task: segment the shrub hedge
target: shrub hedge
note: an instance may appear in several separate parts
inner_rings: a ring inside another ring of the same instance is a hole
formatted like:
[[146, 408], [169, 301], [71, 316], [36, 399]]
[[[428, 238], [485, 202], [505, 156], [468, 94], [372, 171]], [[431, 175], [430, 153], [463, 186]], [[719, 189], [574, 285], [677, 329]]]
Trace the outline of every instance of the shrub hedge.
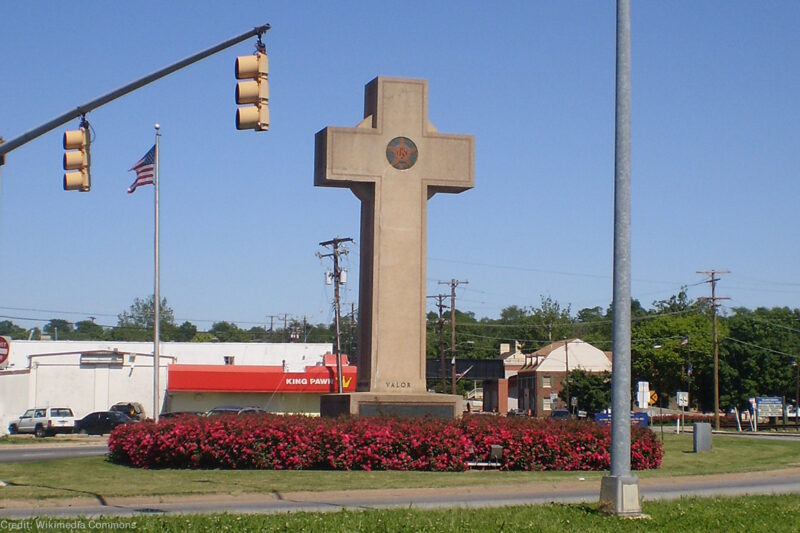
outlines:
[[[487, 462], [491, 445], [503, 446], [502, 470], [603, 470], [609, 468], [610, 429], [589, 421], [556, 421], [521, 418], [466, 416], [459, 420], [392, 418], [343, 418], [335, 419], [300, 416], [262, 415], [234, 416], [190, 417], [117, 426], [109, 437], [110, 461], [142, 468], [303, 469], [465, 471], [471, 462]], [[631, 430], [631, 467], [635, 470], [659, 468], [664, 453], [661, 444], [649, 429], [633, 426]]]

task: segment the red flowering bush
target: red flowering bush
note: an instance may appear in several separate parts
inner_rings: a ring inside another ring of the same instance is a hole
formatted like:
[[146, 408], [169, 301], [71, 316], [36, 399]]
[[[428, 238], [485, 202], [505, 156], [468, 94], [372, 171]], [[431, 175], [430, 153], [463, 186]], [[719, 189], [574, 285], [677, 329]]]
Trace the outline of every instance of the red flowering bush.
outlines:
[[[515, 418], [466, 416], [459, 420], [386, 418], [315, 418], [303, 416], [254, 415], [246, 416], [190, 417], [117, 426], [109, 438], [110, 459], [114, 462], [144, 468], [307, 469], [465, 471], [471, 462], [487, 462], [492, 444], [504, 448], [500, 468], [506, 470], [601, 470], [610, 468], [610, 429], [588, 421], [558, 421]], [[632, 427], [631, 465], [634, 470], [659, 468], [663, 455], [662, 445], [648, 428]]]

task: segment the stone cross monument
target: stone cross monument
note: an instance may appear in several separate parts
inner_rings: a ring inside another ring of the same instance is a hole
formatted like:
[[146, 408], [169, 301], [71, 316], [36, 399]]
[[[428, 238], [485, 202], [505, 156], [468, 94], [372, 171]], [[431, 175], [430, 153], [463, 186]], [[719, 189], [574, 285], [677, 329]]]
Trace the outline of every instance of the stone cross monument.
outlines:
[[459, 416], [462, 404], [460, 397], [427, 394], [425, 375], [426, 328], [425, 323], [426, 295], [426, 201], [438, 192], [459, 193], [474, 186], [474, 136], [438, 133], [428, 119], [428, 83], [424, 80], [378, 77], [365, 86], [364, 119], [354, 128], [328, 127], [317, 133], [315, 152], [315, 186], [348, 187], [361, 201], [359, 313], [359, 356], [357, 393], [322, 397], [322, 414], [431, 414], [437, 416]]

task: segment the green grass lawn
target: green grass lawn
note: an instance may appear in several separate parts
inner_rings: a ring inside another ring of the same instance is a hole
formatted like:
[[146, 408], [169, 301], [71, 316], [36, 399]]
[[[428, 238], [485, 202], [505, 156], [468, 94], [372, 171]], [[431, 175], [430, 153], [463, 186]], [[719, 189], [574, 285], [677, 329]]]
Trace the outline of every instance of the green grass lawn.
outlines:
[[[26, 499], [80, 497], [108, 497], [152, 495], [232, 494], [355, 489], [439, 487], [481, 485], [503, 485], [537, 483], [547, 481], [575, 481], [580, 477], [590, 480], [599, 480], [605, 472], [521, 472], [471, 471], [459, 473], [421, 472], [258, 471], [212, 470], [143, 470], [112, 464], [102, 457], [0, 464], [0, 478], [9, 484], [0, 489], [1, 499]], [[712, 451], [699, 454], [692, 453], [692, 435], [665, 434], [665, 457], [662, 469], [636, 472], [642, 478], [767, 470], [800, 466], [800, 443], [713, 436]]]
[[34, 435], [28, 434], [22, 435], [6, 435], [0, 436], [0, 445], [58, 445], [66, 443], [71, 444], [99, 444], [107, 442], [105, 438], [98, 436], [91, 436], [72, 434], [59, 434], [53, 437], [41, 438], [36, 438]]
[[183, 516], [138, 516], [129, 518], [95, 519], [43, 519], [33, 520], [7, 521], [6, 528], [10, 530], [12, 525], [23, 531], [44, 531], [65, 530], [64, 523], [72, 526], [71, 530], [78, 530], [77, 522], [85, 523], [84, 530], [121, 528], [142, 532], [229, 531], [243, 532], [282, 531], [299, 531], [312, 533], [351, 532], [515, 532], [520, 531], [560, 533], [569, 532], [597, 532], [601, 533], [654, 532], [708, 533], [720, 531], [756, 533], [780, 533], [797, 531], [800, 523], [800, 495], [725, 498], [689, 498], [667, 502], [645, 502], [643, 511], [648, 517], [634, 520], [605, 515], [599, 512], [595, 504], [563, 505], [543, 505], [472, 509], [420, 510], [402, 509], [256, 515], [219, 514]]

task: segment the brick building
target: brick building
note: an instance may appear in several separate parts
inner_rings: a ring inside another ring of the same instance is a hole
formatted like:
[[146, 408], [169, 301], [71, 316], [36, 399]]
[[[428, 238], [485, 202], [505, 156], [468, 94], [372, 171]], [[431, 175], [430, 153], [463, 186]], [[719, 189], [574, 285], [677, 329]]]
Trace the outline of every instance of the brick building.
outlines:
[[519, 409], [523, 411], [531, 410], [533, 416], [549, 416], [552, 409], [569, 407], [558, 397], [564, 386], [564, 381], [567, 371], [581, 370], [591, 373], [612, 372], [611, 352], [605, 352], [578, 338], [555, 342], [530, 354], [526, 354], [526, 363], [517, 372], [517, 395]]

